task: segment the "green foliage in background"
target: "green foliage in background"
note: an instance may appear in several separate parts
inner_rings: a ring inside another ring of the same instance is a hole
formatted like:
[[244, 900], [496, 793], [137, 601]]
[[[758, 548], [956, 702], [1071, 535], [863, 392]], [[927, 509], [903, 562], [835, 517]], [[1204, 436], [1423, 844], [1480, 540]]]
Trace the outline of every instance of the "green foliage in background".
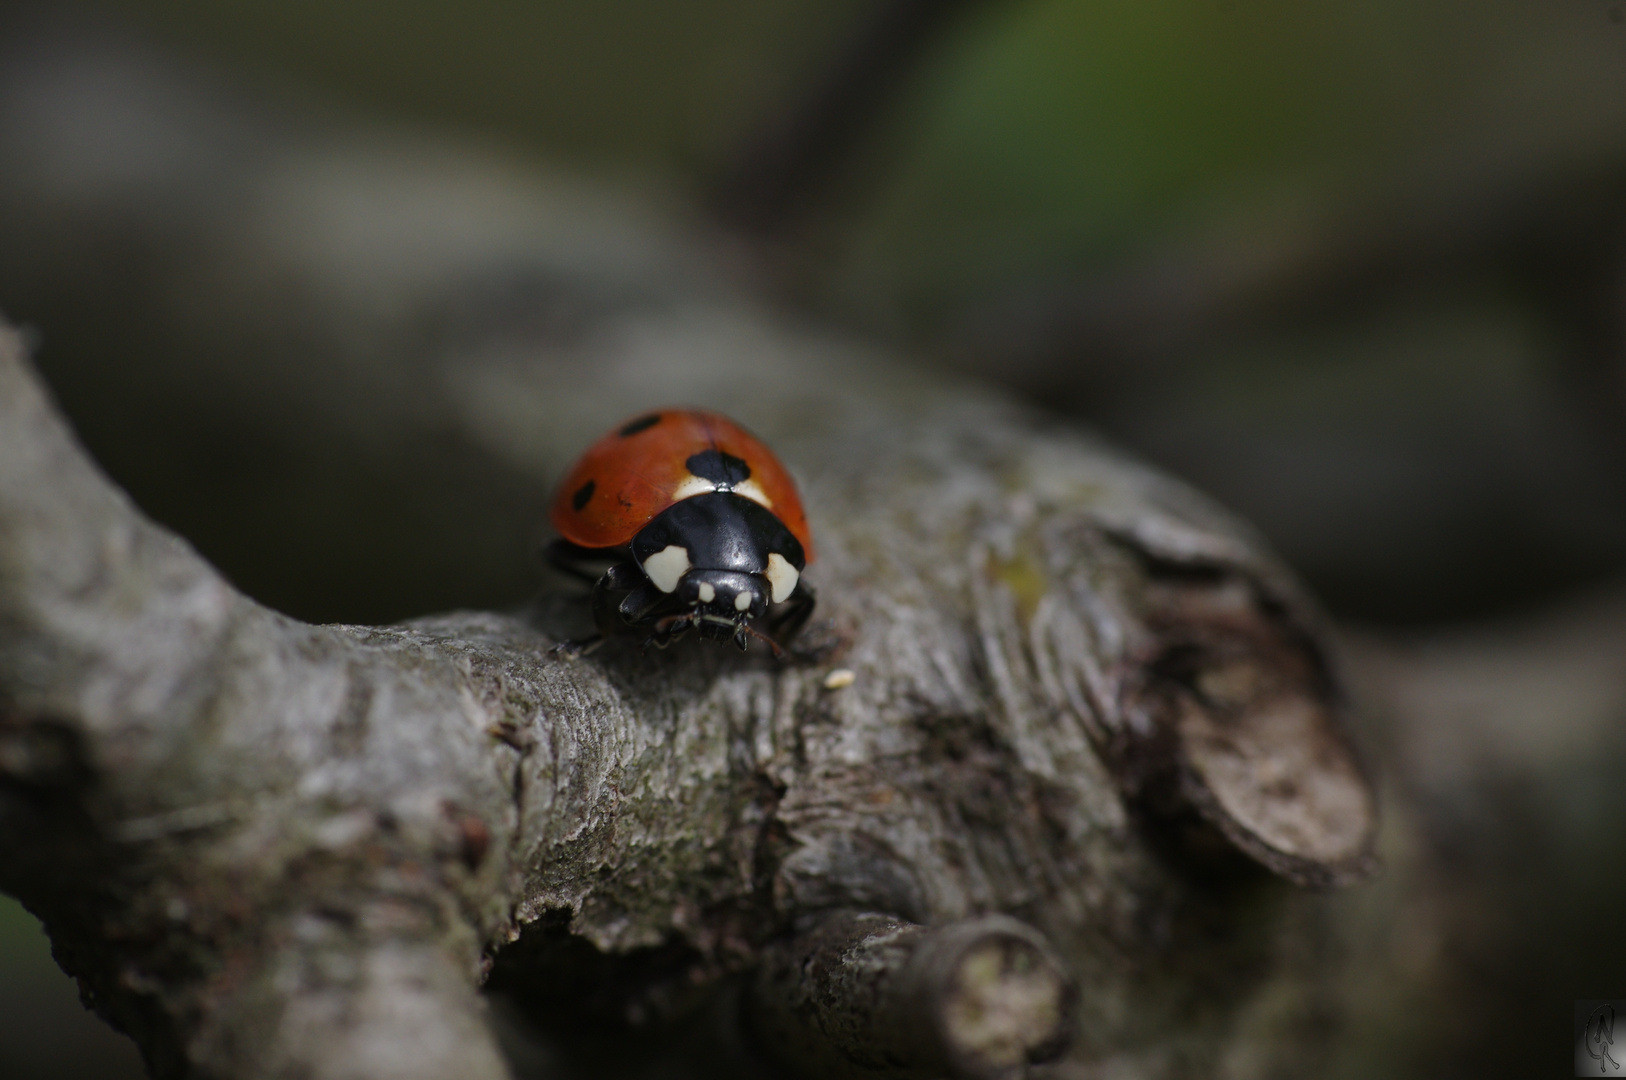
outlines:
[[1620, 146], [1621, 95], [1626, 92], [1626, 35], [1601, 4], [1374, 2], [1355, 5], [1301, 5], [1278, 0], [1037, 0], [992, 8], [965, 25], [923, 78], [894, 137], [893, 163], [867, 200], [847, 269], [852, 295], [880, 292], [952, 302], [989, 284], [1098, 266], [1146, 244], [1184, 238], [1237, 214], [1261, 225], [1360, 199], [1375, 185], [1400, 198], [1431, 169], [1459, 170], [1470, 183], [1479, 167], [1536, 169], [1599, 143]]
[[[824, 253], [833, 288], [859, 306], [948, 303], [993, 281], [1087, 268], [1227, 215], [1277, 216], [1358, 196], [1372, 185], [1427, 183], [1426, 170], [1539, 167], [1606, 141], [1614, 147], [1626, 89], [1626, 32], [1603, 0], [1461, 4], [1439, 0], [1308, 6], [1279, 0], [1001, 0], [972, 6], [933, 52], [846, 180], [835, 213], [822, 216], [808, 243]], [[603, 0], [571, 2], [384, 0], [105, 0], [124, 17], [231, 70], [307, 87], [386, 113], [494, 136], [550, 159], [664, 178], [697, 189], [755, 122], [783, 108], [870, 7], [851, 0]]]

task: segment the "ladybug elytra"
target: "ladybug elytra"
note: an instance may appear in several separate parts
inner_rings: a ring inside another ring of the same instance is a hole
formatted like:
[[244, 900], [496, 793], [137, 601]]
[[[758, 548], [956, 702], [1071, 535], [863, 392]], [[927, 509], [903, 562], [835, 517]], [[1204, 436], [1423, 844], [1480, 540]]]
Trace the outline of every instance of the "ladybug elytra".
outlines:
[[[587, 652], [619, 629], [647, 630], [646, 643], [664, 647], [693, 631], [706, 640], [731, 640], [744, 651], [751, 637], [763, 638], [778, 656], [782, 645], [809, 618], [816, 600], [800, 574], [815, 557], [805, 515], [791, 475], [763, 443], [721, 414], [692, 409], [666, 409], [636, 416], [589, 446], [561, 483], [551, 503], [550, 521], [561, 537], [548, 547], [548, 556], [560, 569], [593, 582], [593, 610], [600, 635], [574, 647]], [[608, 562], [608, 568], [596, 576], [586, 567]]]

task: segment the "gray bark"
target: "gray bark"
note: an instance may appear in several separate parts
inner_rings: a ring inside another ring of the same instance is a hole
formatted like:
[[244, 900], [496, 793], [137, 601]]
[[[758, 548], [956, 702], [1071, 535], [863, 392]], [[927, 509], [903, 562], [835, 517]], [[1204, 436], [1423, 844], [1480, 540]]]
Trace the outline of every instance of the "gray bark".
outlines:
[[[1134, 812], [1210, 826], [1265, 865], [1306, 884], [1336, 884], [1365, 870], [1373, 825], [1371, 797], [1333, 721], [1332, 686], [1286, 581], [1192, 495], [1069, 434], [1037, 434], [1007, 409], [948, 396], [914, 418], [832, 409], [809, 483], [823, 554], [816, 570], [826, 660], [789, 665], [694, 647], [649, 657], [624, 642], [588, 662], [550, 656], [575, 597], [522, 617], [462, 613], [391, 628], [306, 627], [238, 596], [178, 540], [145, 521], [83, 460], [11, 344], [4, 371], [5, 885], [39, 913], [99, 1008], [142, 1042], [157, 1070], [226, 1075], [404, 1075], [501, 1075], [493, 1049], [469, 1034], [480, 961], [550, 914], [609, 954], [685, 939], [716, 973], [751, 964], [761, 943], [811, 913], [858, 907], [934, 926], [988, 911], [1021, 912], [1077, 971], [1087, 1001], [1167, 997], [1113, 970], [1142, 931], [1208, 896], [1168, 852]], [[824, 688], [833, 663], [857, 673], [851, 688]]]
[[[985, 1011], [1035, 1016], [1064, 1001], [1073, 1042], [1060, 1074], [1219, 1075], [1312, 1071], [1339, 1013], [1339, 930], [1329, 906], [1299, 889], [1357, 881], [1372, 869], [1375, 797], [1342, 729], [1340, 683], [1314, 606], [1246, 528], [1187, 488], [974, 384], [946, 382], [868, 346], [784, 322], [735, 292], [707, 249], [502, 172], [447, 172], [397, 148], [279, 142], [238, 121], [167, 112], [129, 91], [101, 105], [187, 130], [151, 143], [163, 183], [56, 193], [58, 213], [78, 214], [111, 191], [192, 226], [133, 239], [169, 304], [186, 279], [189, 345], [144, 372], [223, 423], [278, 409], [316, 445], [339, 429], [380, 454], [433, 439], [486, 455], [541, 498], [576, 450], [619, 416], [671, 401], [713, 404], [758, 429], [802, 479], [820, 555], [807, 575], [821, 601], [799, 657], [787, 663], [695, 645], [647, 655], [625, 640], [581, 661], [552, 655], [551, 645], [588, 627], [580, 591], [556, 583], [520, 612], [459, 612], [383, 627], [305, 624], [265, 608], [233, 588], [182, 540], [148, 520], [88, 461], [9, 334], [0, 348], [0, 884], [44, 920], [61, 962], [99, 1013], [136, 1038], [158, 1076], [502, 1076], [508, 1069], [476, 991], [488, 977], [525, 1012], [591, 970], [619, 1014], [682, 1024], [763, 970], [749, 1009], [723, 1011], [746, 1051], [793, 1071], [826, 1059], [919, 1073], [992, 1071], [884, 1019], [941, 1015], [956, 969], [878, 955], [867, 978], [797, 979], [784, 958], [857, 913], [938, 943], [995, 915], [1055, 979], [994, 978]], [[29, 162], [0, 198], [38, 201], [68, 122], [25, 124], [15, 110], [4, 126], [10, 160]], [[563, 324], [479, 306], [520, 282], [523, 309], [571, 313]], [[1020, 1019], [1014, 1061], [1051, 1057], [1059, 1043]], [[313, 361], [280, 368], [293, 310]]]

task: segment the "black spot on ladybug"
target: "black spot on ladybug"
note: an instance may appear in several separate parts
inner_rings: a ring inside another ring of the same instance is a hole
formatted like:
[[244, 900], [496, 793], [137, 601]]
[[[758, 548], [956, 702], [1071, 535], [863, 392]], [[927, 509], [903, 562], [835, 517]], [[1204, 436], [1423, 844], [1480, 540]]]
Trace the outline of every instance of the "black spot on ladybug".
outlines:
[[710, 449], [691, 456], [686, 460], [686, 468], [694, 475], [722, 486], [731, 487], [748, 479], [752, 471], [743, 460], [715, 449]]
[[649, 429], [659, 423], [662, 418], [660, 414], [656, 413], [636, 419], [623, 426], [618, 433], [621, 438], [629, 437]]
[[596, 486], [595, 481], [589, 480], [576, 491], [572, 498], [572, 503], [575, 509], [579, 511], [583, 509], [594, 493]]

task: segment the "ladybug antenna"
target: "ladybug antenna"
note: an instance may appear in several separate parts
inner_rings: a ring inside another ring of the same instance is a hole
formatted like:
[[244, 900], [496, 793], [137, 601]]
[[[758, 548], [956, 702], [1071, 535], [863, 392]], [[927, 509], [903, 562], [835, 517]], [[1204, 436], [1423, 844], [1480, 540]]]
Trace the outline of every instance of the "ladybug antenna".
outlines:
[[766, 643], [771, 648], [774, 658], [780, 660], [784, 659], [784, 650], [774, 639], [745, 623], [741, 623], [735, 639], [743, 651], [746, 646], [746, 634], [754, 637]]

